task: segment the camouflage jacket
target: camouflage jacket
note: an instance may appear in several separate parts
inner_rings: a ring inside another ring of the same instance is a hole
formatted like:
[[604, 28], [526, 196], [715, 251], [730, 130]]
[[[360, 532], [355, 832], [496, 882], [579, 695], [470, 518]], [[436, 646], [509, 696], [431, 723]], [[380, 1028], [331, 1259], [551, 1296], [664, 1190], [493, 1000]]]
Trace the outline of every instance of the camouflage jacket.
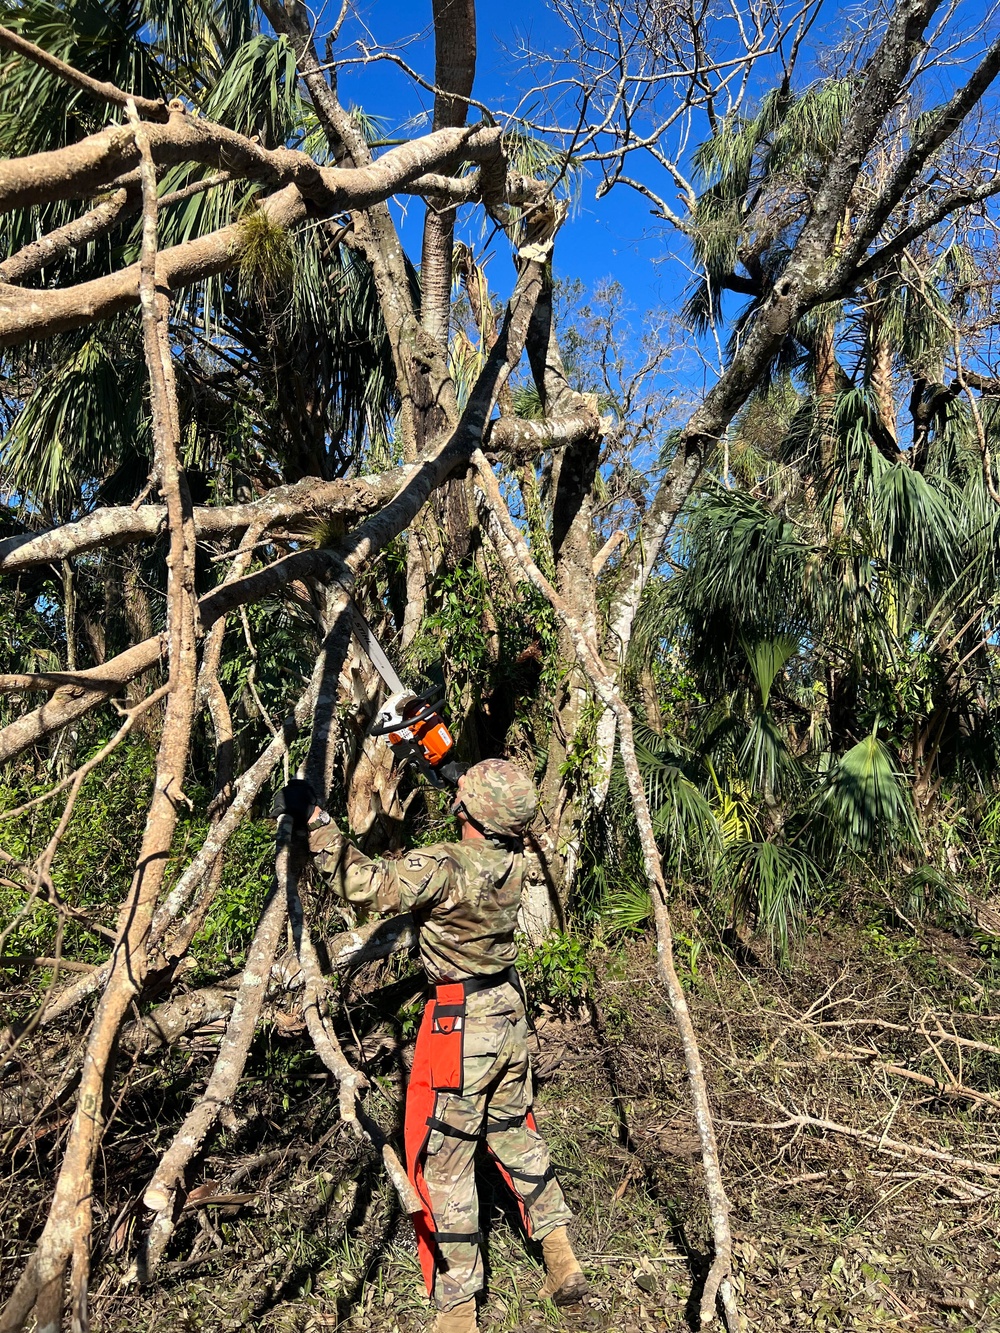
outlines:
[[516, 961], [514, 934], [524, 875], [524, 855], [488, 840], [438, 844], [409, 851], [397, 860], [370, 859], [345, 840], [333, 823], [310, 833], [310, 844], [318, 869], [333, 876], [336, 889], [347, 901], [389, 914], [410, 911], [417, 926], [421, 959], [430, 981], [434, 984], [503, 972]]

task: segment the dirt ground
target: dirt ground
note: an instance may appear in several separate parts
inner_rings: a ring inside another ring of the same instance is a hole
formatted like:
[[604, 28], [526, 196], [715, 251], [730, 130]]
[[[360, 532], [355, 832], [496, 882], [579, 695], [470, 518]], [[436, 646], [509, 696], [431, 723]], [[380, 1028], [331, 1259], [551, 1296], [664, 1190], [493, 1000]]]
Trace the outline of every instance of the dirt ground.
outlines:
[[[753, 1330], [999, 1330], [1000, 1034], [991, 1001], [992, 965], [973, 944], [931, 931], [916, 948], [907, 936], [840, 924], [816, 927], [785, 967], [692, 942], [680, 957], [709, 1075], [733, 1216], [737, 1301]], [[155, 1060], [133, 1059], [101, 1176], [92, 1307], [95, 1330], [292, 1333], [329, 1329], [413, 1333], [431, 1325], [409, 1226], [372, 1158], [336, 1120], [336, 1097], [290, 1013], [260, 1038], [227, 1126], [209, 1148], [157, 1285], [140, 1288], [134, 1280], [142, 1189], [182, 1110], [206, 1078], [218, 1037], [208, 1034]], [[594, 1289], [587, 1305], [562, 1312], [533, 1298], [542, 1277], [538, 1253], [516, 1227], [499, 1181], [485, 1167], [479, 1184], [490, 1263], [480, 1318], [485, 1331], [551, 1329], [654, 1333], [695, 1328], [699, 1289], [709, 1258], [699, 1153], [676, 1036], [655, 978], [651, 940], [642, 937], [591, 954], [596, 976], [583, 1003], [544, 1011], [539, 1023], [537, 1112], [577, 1219], [578, 1248]], [[32, 1135], [23, 1132], [31, 1059], [19, 1070], [22, 1132], [7, 1131], [3, 1282], [13, 1277], [39, 1223], [66, 1113], [35, 1108]], [[386, 1126], [394, 1123], [413, 1014], [393, 1023], [373, 1001], [351, 1011], [377, 1076], [369, 1105]], [[43, 1056], [51, 1072], [73, 1057], [75, 1036], [67, 1031]], [[0, 1090], [8, 1128], [16, 1099], [8, 1076]]]

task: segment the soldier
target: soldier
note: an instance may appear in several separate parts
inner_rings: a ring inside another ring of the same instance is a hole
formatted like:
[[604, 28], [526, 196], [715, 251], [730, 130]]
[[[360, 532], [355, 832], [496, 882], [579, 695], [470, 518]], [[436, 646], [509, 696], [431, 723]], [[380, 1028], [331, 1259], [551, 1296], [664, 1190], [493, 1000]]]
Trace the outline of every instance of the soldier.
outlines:
[[[474, 1160], [477, 1146], [484, 1141], [515, 1197], [529, 1237], [541, 1241], [547, 1276], [539, 1297], [565, 1304], [580, 1300], [588, 1288], [565, 1229], [571, 1216], [534, 1119], [524, 994], [516, 969], [515, 926], [524, 876], [523, 834], [534, 815], [538, 798], [534, 786], [512, 763], [490, 759], [472, 767], [460, 778], [453, 808], [461, 828], [461, 841], [414, 849], [399, 860], [371, 860], [347, 842], [320, 808], [312, 809], [309, 843], [319, 869], [332, 875], [344, 899], [384, 913], [411, 912], [418, 930], [421, 959], [434, 992], [425, 1009], [407, 1091], [405, 1134], [408, 1173], [424, 1209], [413, 1219], [427, 1289], [439, 1311], [435, 1333], [476, 1333], [476, 1294], [484, 1285]], [[295, 782], [282, 792], [281, 810], [302, 818], [314, 803], [306, 784]]]

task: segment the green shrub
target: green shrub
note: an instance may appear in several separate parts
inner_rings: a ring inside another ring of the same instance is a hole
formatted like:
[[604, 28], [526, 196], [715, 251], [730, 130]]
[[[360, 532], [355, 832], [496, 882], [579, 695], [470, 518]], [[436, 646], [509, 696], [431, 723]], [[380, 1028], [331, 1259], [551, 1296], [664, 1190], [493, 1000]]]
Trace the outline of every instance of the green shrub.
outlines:
[[594, 974], [587, 957], [587, 948], [584, 940], [570, 934], [560, 932], [553, 935], [536, 948], [522, 950], [518, 964], [531, 1004], [546, 1004], [562, 1009], [577, 1005], [587, 998], [594, 981]]

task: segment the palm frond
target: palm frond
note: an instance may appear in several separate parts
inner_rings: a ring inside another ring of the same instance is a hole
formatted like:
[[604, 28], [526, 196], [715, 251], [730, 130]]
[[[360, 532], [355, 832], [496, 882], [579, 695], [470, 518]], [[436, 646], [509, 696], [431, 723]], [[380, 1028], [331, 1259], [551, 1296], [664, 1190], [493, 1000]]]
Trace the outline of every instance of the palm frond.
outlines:
[[873, 733], [843, 754], [830, 771], [816, 804], [836, 833], [849, 847], [858, 852], [877, 852], [901, 844], [916, 842], [918, 838], [916, 819], [910, 794], [904, 787], [896, 763], [888, 749]]
[[133, 345], [128, 349], [129, 322], [115, 326], [96, 328], [67, 341], [63, 355], [41, 379], [0, 445], [0, 459], [8, 486], [35, 504], [65, 510], [75, 508], [85, 494], [104, 484], [129, 458], [137, 461], [147, 438], [144, 398], [144, 364]]
[[811, 895], [821, 886], [822, 876], [818, 866], [807, 854], [793, 846], [766, 841], [748, 841], [734, 844], [728, 848], [720, 870], [720, 879], [730, 890], [734, 912], [739, 916], [749, 917], [766, 930], [782, 956], [787, 955], [790, 936], [801, 921]]
[[942, 479], [933, 484], [919, 472], [902, 464], [883, 469], [875, 480], [872, 496], [874, 515], [880, 526], [885, 557], [890, 563], [925, 579], [932, 594], [950, 581], [955, 572], [955, 562], [960, 543], [957, 516], [961, 507], [961, 495], [956, 488]]

